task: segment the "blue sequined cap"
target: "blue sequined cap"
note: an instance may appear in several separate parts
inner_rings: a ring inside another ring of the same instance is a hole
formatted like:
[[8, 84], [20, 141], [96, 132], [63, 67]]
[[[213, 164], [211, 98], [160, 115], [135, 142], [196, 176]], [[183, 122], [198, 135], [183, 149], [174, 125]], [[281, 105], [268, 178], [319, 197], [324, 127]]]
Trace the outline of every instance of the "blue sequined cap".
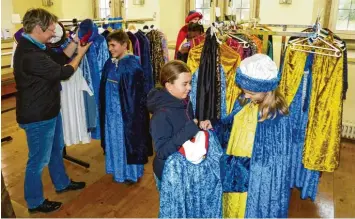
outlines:
[[258, 79], [250, 77], [242, 73], [242, 72], [239, 67], [237, 70], [236, 79], [236, 83], [243, 89], [245, 89], [254, 92], [267, 92], [272, 91], [276, 89], [279, 83], [280, 79], [280, 77], [278, 77], [268, 80]]

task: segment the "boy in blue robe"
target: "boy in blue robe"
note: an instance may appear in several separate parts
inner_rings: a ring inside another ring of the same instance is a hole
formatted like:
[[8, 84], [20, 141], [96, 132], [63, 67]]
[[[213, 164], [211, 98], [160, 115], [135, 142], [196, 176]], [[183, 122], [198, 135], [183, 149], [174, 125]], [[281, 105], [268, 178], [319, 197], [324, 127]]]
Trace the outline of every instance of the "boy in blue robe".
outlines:
[[106, 158], [106, 172], [113, 175], [114, 181], [118, 182], [133, 183], [138, 181], [143, 174], [144, 166], [148, 161], [148, 156], [152, 155], [152, 146], [149, 131], [149, 115], [146, 106], [146, 94], [144, 90], [144, 74], [139, 61], [139, 57], [127, 54], [127, 45], [129, 41], [128, 35], [124, 32], [120, 30], [109, 34], [107, 38], [109, 48], [112, 58], [107, 60], [104, 66], [100, 89], [100, 95], [101, 137], [101, 144], [105, 150]]

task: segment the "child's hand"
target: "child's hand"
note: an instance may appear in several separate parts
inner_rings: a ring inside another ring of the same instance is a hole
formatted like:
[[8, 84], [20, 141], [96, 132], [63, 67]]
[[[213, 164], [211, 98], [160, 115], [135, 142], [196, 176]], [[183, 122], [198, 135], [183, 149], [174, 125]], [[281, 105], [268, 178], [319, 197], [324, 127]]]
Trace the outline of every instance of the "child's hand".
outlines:
[[213, 128], [211, 123], [210, 120], [204, 120], [206, 121], [201, 121], [199, 127], [204, 130], [208, 130]]

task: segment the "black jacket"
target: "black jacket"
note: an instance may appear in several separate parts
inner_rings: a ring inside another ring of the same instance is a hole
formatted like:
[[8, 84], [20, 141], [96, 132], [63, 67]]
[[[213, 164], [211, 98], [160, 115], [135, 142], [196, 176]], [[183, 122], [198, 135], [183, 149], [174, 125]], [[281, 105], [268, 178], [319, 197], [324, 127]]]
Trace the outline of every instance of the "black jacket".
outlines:
[[16, 101], [16, 109], [17, 123], [24, 124], [52, 119], [58, 115], [60, 110], [60, 80], [68, 79], [74, 72], [74, 68], [69, 65], [63, 66], [68, 61], [68, 57], [62, 53], [56, 53], [48, 49], [42, 50], [37, 46], [25, 38], [23, 36], [19, 41], [14, 57], [14, 73], [17, 91]]
[[150, 126], [150, 131], [153, 139], [154, 147], [156, 154], [153, 163], [153, 170], [157, 177], [161, 180], [163, 170], [166, 159], [173, 153], [178, 151], [179, 149], [186, 141], [191, 139], [199, 130], [198, 126], [193, 121], [193, 109], [190, 101], [180, 100], [173, 96], [167, 91], [164, 89], [153, 89], [148, 95], [148, 110], [153, 113], [153, 115]]

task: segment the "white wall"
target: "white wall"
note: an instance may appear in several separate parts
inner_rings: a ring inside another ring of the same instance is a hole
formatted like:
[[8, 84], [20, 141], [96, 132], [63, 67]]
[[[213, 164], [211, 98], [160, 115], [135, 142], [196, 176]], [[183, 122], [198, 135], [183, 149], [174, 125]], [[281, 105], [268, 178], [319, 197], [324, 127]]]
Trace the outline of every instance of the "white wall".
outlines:
[[[291, 5], [283, 4], [279, 4], [279, 1], [273, 0], [275, 1], [265, 0], [260, 0], [260, 24], [283, 24], [306, 25], [311, 25], [316, 20], [313, 20], [314, 5], [315, 1], [318, 3], [323, 0], [293, 0]], [[279, 65], [280, 63], [280, 56], [282, 37], [280, 36], [273, 36], [274, 61]], [[300, 31], [303, 29], [293, 28], [291, 29], [287, 29], [287, 31]], [[273, 27], [272, 30], [278, 31], [282, 31], [282, 29]], [[286, 42], [289, 41], [287, 37]]]
[[260, 0], [260, 23], [275, 24], [283, 23], [284, 24], [311, 24], [312, 20], [313, 8], [313, 4], [314, 0], [293, 0], [291, 5], [283, 4], [279, 4], [279, 0]]
[[12, 15], [13, 11], [12, 0], [2, 0], [1, 3], [1, 28], [5, 29], [10, 29], [11, 33], [15, 32], [14, 31], [14, 26], [12, 23]]
[[185, 21], [185, 1], [183, 0], [161, 0], [160, 3], [160, 29], [167, 35], [168, 41], [173, 41], [175, 42], [179, 31], [182, 26], [184, 25]]
[[159, 28], [160, 22], [160, 1], [166, 1], [164, 0], [145, 0], [145, 1], [144, 5], [133, 5], [133, 0], [128, 0], [123, 13], [124, 14], [126, 19], [132, 19], [149, 18], [153, 18], [154, 15], [156, 17], [154, 21], [144, 23], [146, 24], [141, 25], [135, 24], [136, 28], [140, 28], [145, 25], [149, 25], [153, 24], [157, 27]]
[[80, 19], [93, 18], [93, 5], [92, 0], [61, 0], [62, 13], [62, 17], [59, 17], [65, 19], [70, 19], [75, 18]]

